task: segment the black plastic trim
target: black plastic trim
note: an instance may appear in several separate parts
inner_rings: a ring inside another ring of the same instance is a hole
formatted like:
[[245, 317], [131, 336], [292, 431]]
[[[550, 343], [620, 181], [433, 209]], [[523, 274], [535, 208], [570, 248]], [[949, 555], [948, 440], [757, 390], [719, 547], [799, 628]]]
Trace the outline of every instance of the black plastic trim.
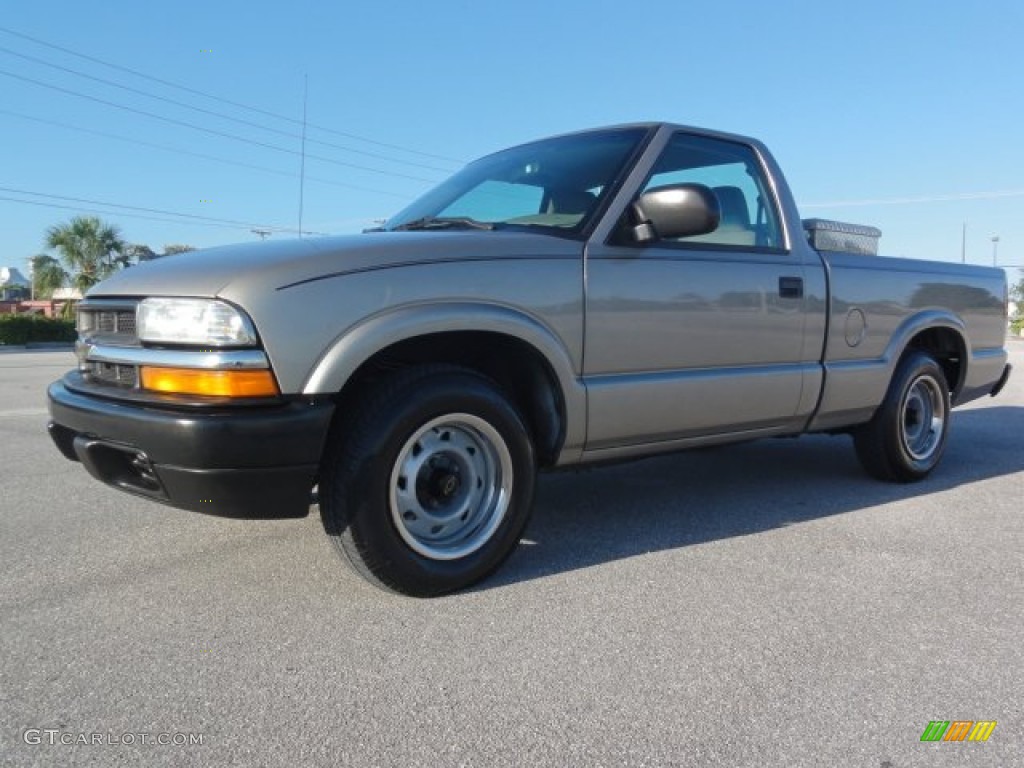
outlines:
[[329, 400], [300, 400], [262, 407], [203, 409], [164, 408], [107, 400], [74, 391], [58, 380], [49, 386], [50, 435], [63, 455], [81, 460], [93, 476], [110, 486], [185, 509], [228, 515], [305, 515], [335, 405]]
[[1012, 369], [1012, 364], [1007, 363], [999, 379], [990, 392], [990, 397], [996, 397], [1002, 391], [1009, 379]]

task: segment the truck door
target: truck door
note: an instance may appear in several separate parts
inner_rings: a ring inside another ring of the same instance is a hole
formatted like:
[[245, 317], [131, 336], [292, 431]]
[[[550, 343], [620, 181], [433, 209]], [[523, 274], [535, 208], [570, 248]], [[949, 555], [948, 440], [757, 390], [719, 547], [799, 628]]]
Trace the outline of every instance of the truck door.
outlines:
[[802, 422], [801, 393], [805, 369], [814, 368], [821, 348], [805, 350], [806, 301], [803, 290], [804, 270], [799, 250], [787, 250], [778, 207], [756, 151], [744, 144], [681, 132], [673, 134], [655, 161], [640, 192], [668, 184], [694, 181], [713, 189], [722, 212], [719, 228], [707, 235], [639, 244], [621, 236], [588, 246], [584, 374], [589, 394], [587, 450], [611, 449], [642, 443], [664, 442], [711, 434], [749, 432], [752, 436], [796, 430]]

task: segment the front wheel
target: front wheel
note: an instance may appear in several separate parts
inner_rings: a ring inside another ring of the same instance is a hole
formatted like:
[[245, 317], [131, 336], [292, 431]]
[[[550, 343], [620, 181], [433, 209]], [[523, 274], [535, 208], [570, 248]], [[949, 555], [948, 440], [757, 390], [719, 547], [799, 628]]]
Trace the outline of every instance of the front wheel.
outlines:
[[357, 405], [360, 416], [340, 422], [332, 432], [321, 474], [321, 510], [326, 528], [355, 569], [377, 585], [413, 596], [432, 596], [466, 587], [490, 574], [514, 549], [530, 515], [535, 471], [532, 444], [520, 416], [493, 382], [470, 370], [447, 366], [427, 366], [398, 372]]
[[883, 403], [871, 421], [853, 432], [858, 458], [868, 473], [879, 479], [902, 482], [916, 481], [925, 478], [938, 463], [945, 449], [949, 425], [950, 401], [948, 386], [943, 370], [936, 360], [924, 352], [914, 351], [904, 357], [897, 368]]

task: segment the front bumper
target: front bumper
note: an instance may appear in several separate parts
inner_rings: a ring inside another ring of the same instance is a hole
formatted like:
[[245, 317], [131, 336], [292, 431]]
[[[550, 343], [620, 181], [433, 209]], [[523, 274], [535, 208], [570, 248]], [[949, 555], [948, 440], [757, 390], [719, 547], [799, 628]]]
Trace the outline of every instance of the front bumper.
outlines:
[[334, 407], [332, 402], [304, 400], [268, 405], [202, 409], [110, 400], [74, 390], [77, 373], [73, 373], [48, 388], [49, 433], [64, 457], [80, 462], [97, 479], [113, 487], [183, 509], [232, 516], [298, 516], [306, 514]]

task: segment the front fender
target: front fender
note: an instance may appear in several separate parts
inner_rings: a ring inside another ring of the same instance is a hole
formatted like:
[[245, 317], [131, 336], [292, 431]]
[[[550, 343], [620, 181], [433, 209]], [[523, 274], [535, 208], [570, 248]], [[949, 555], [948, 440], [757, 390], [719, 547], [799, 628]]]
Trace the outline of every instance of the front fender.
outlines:
[[493, 332], [518, 339], [528, 344], [543, 356], [556, 378], [564, 400], [566, 412], [566, 436], [559, 464], [578, 458], [585, 441], [586, 417], [586, 391], [572, 364], [569, 352], [562, 340], [549, 328], [532, 316], [506, 306], [469, 301], [409, 305], [393, 308], [366, 318], [337, 336], [316, 363], [301, 386], [304, 395], [336, 394], [360, 367], [378, 352], [400, 342], [431, 334], [462, 331]]

